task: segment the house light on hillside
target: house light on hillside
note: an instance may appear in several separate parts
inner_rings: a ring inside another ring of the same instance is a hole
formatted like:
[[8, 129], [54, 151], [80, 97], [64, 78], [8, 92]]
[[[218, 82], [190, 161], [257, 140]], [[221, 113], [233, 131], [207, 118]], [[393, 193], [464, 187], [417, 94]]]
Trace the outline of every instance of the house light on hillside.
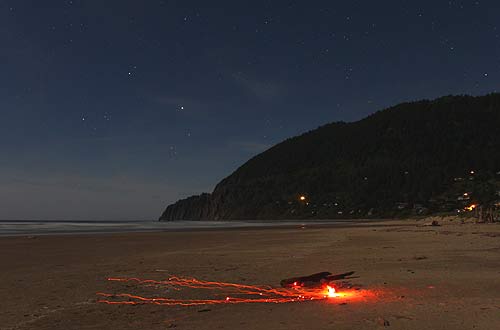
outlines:
[[464, 193], [456, 199], [461, 201], [468, 200], [470, 199], [470, 197], [469, 193], [466, 192]]

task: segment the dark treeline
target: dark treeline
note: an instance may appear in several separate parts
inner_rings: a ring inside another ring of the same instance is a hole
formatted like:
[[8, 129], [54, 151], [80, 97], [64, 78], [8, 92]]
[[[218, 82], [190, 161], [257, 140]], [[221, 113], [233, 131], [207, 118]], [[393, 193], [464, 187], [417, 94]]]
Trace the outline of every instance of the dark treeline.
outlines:
[[482, 97], [448, 96], [431, 101], [427, 100], [402, 104], [378, 112], [362, 120], [351, 123], [338, 122], [329, 124], [299, 136], [287, 140], [254, 157], [218, 184], [213, 193], [182, 200], [168, 207], [160, 220], [197, 219], [283, 219], [384, 217], [442, 212], [455, 212], [473, 204], [480, 204], [488, 207], [497, 203], [500, 178], [500, 94], [491, 94]]

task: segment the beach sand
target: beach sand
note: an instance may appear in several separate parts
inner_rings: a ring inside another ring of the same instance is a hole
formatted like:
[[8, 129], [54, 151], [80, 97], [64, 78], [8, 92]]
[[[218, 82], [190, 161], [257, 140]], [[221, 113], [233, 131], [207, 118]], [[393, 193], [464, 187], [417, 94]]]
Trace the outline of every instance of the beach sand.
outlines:
[[[353, 227], [309, 227], [142, 233], [24, 237], [0, 237], [0, 329], [344, 329], [500, 329], [500, 224], [460, 224], [459, 220], [442, 220], [440, 227], [424, 226], [430, 220], [381, 222]], [[154, 291], [166, 297], [171, 293], [161, 288], [143, 287], [134, 283], [107, 282], [107, 277], [134, 277], [161, 280], [172, 274], [208, 280], [279, 286], [280, 279], [323, 271], [343, 272], [352, 270], [360, 277], [350, 280], [362, 286], [357, 299], [337, 298], [319, 301], [278, 304], [229, 304], [202, 306], [108, 305], [97, 302], [96, 292], [150, 294]]]

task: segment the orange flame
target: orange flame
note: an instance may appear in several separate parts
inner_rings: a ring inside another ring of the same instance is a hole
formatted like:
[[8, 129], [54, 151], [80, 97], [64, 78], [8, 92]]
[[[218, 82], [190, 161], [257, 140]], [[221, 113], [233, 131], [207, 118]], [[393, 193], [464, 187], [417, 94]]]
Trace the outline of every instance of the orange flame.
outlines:
[[330, 298], [336, 297], [338, 296], [336, 292], [335, 288], [329, 285], [327, 287], [327, 296]]

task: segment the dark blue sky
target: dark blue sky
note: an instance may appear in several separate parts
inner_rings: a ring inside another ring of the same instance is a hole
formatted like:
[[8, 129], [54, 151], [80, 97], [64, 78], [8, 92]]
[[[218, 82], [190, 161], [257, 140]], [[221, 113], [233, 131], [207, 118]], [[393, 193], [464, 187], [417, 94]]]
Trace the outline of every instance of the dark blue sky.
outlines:
[[332, 121], [352, 121], [399, 102], [452, 94], [483, 94], [497, 90], [500, 76], [500, 1], [223, 1], [93, 0], [53, 1], [0, 0], [0, 219], [65, 219], [124, 220], [157, 218], [166, 205], [181, 197], [212, 190], [215, 184], [252, 156], [284, 139]]

